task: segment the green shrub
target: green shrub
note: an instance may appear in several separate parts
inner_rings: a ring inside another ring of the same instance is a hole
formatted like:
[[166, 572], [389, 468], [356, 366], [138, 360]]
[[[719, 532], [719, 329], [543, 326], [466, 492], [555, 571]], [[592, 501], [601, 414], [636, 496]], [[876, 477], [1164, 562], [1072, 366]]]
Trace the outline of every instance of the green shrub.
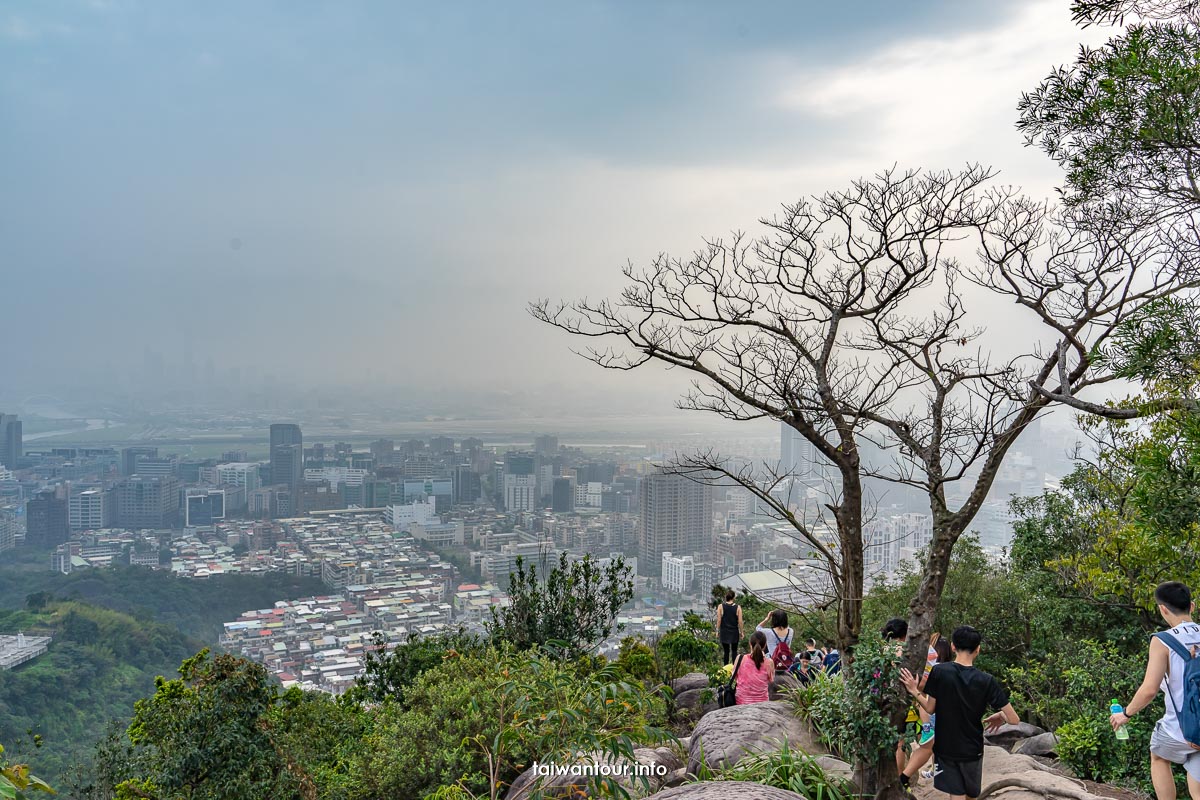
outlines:
[[828, 775], [812, 757], [799, 750], [792, 750], [785, 741], [779, 751], [757, 753], [745, 756], [732, 766], [714, 774], [706, 765], [701, 767], [697, 782], [712, 781], [743, 781], [761, 784], [795, 792], [811, 800], [847, 800], [855, 796], [854, 788], [843, 779]]
[[1005, 677], [1017, 708], [1030, 711], [1041, 725], [1056, 732], [1059, 738], [1058, 756], [1081, 778], [1126, 786], [1148, 792], [1152, 790], [1146, 768], [1147, 753], [1153, 722], [1162, 714], [1162, 699], [1157, 699], [1129, 723], [1130, 739], [1117, 740], [1109, 723], [1109, 699], [1115, 697], [1126, 703], [1140, 685], [1143, 672], [1141, 660], [1124, 657], [1114, 645], [1107, 642], [1083, 641], [1070, 644], [1041, 662], [1031, 662], [1026, 666], [1009, 670]]
[[823, 741], [844, 759], [853, 763], [874, 764], [879, 753], [894, 750], [898, 735], [889, 720], [889, 710], [899, 703], [907, 702], [898, 681], [899, 660], [891, 646], [878, 639], [863, 640], [855, 650], [853, 662], [846, 665], [841, 673], [831, 676], [820, 673], [807, 685], [789, 694], [799, 714], [809, 720]]
[[389, 701], [369, 712], [375, 719], [350, 770], [360, 797], [425, 797], [441, 790], [439, 797], [455, 796], [452, 786], [472, 797], [487, 797], [510, 782], [535, 760], [567, 762], [577, 753], [590, 750], [631, 753], [634, 741], [660, 741], [668, 737], [654, 726], [663, 716], [663, 701], [639, 683], [627, 683], [615, 665], [581, 676], [573, 665], [538, 651], [515, 652], [507, 649], [490, 649], [448, 660], [420, 675], [406, 693], [406, 708]]

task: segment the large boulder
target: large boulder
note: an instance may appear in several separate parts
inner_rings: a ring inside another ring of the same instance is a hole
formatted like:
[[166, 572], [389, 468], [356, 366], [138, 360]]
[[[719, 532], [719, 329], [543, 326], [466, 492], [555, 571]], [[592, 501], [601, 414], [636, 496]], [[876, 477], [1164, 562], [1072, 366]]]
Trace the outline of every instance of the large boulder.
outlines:
[[[593, 775], [611, 775], [634, 797], [640, 797], [663, 788], [684, 769], [683, 759], [671, 748], [635, 748], [634, 753], [639, 769], [625, 759], [615, 759], [608, 754], [596, 752], [587, 754], [572, 764], [538, 765], [529, 768], [514, 780], [506, 796], [513, 798], [523, 798], [539, 781], [546, 800], [591, 797], [587, 787]], [[649, 780], [648, 791], [636, 775], [640, 772]]]
[[815, 761], [828, 776], [833, 777], [840, 778], [853, 783], [856, 778], [852, 765], [831, 755], [825, 755], [816, 757]]
[[671, 681], [671, 687], [676, 695], [689, 690], [700, 689], [705, 688], [709, 686], [709, 678], [707, 674], [700, 672], [693, 672]]
[[769, 689], [769, 700], [778, 700], [783, 699], [787, 692], [801, 687], [801, 685], [795, 677], [789, 674], [777, 674], [775, 682]]
[[697, 721], [706, 714], [718, 708], [716, 700], [716, 690], [706, 687], [689, 689], [678, 694], [675, 698], [676, 711], [681, 717], [685, 716], [693, 722]]
[[648, 800], [805, 800], [804, 796], [793, 792], [756, 783], [732, 781], [719, 781], [690, 784], [665, 790], [651, 796]]
[[1012, 748], [1012, 752], [1030, 756], [1056, 756], [1058, 741], [1056, 734], [1052, 732], [1048, 732], [1039, 735], [1017, 741]]
[[812, 755], [823, 755], [828, 753], [809, 726], [794, 713], [793, 705], [786, 702], [773, 701], [720, 708], [705, 714], [694, 730], [689, 745], [688, 772], [694, 775], [699, 773], [702, 764], [715, 771], [733, 765], [746, 754], [778, 750], [785, 740], [792, 749], [798, 749]]
[[[989, 746], [985, 748], [983, 765], [982, 788], [985, 793], [990, 786], [997, 786], [1004, 782], [1009, 788], [1003, 789], [1002, 800], [1044, 800], [1057, 797], [1072, 798], [1079, 800], [1108, 800], [1083, 789], [1079, 782], [1056, 772], [1038, 762], [1030, 756], [1011, 753], [999, 747]], [[946, 795], [934, 789], [931, 781], [923, 779], [914, 786], [914, 793], [919, 800], [945, 800]]]
[[1021, 722], [1016, 725], [1005, 724], [992, 734], [985, 731], [985, 740], [987, 744], [1009, 748], [1016, 742], [1022, 739], [1030, 738], [1046, 733], [1045, 729], [1025, 722]]

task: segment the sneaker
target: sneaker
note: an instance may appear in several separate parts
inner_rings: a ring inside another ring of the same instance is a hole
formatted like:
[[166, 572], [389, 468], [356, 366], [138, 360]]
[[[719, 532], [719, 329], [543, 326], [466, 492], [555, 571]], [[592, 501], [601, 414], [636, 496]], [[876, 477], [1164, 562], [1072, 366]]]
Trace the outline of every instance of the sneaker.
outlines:
[[922, 778], [931, 780], [942, 772], [940, 768], [936, 766], [922, 770], [920, 774]]
[[927, 722], [922, 725], [917, 742], [918, 746], [924, 746], [934, 739], [934, 728], [932, 723]]

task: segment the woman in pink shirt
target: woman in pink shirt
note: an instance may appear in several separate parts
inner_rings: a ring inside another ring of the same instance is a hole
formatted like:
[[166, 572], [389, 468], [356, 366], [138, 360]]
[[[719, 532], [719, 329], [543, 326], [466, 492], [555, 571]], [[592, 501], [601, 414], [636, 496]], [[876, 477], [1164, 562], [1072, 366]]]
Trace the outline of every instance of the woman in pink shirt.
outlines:
[[736, 705], [764, 702], [769, 701], [769, 686], [774, 682], [775, 670], [773, 661], [766, 657], [767, 641], [765, 634], [757, 630], [749, 637], [750, 653], [739, 658], [736, 676]]

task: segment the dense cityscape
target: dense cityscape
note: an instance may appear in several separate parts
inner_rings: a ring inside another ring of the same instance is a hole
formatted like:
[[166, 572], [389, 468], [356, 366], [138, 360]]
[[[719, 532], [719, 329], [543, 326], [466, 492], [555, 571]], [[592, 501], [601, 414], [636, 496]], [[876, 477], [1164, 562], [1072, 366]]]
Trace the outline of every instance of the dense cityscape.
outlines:
[[[646, 447], [571, 447], [552, 434], [536, 434], [528, 445], [495, 447], [476, 437], [378, 438], [364, 447], [337, 440], [308, 443], [298, 423], [271, 423], [265, 459], [243, 448], [204, 459], [181, 457], [168, 446], [24, 446], [19, 416], [0, 416], [4, 446], [0, 479], [0, 552], [18, 546], [44, 554], [45, 566], [63, 574], [127, 563], [200, 581], [215, 575], [280, 573], [318, 578], [328, 594], [276, 603], [226, 622], [220, 646], [264, 663], [282, 683], [340, 694], [359, 676], [376, 632], [395, 645], [415, 635], [460, 628], [482, 634], [519, 559], [543, 569], [565, 552], [573, 560], [589, 554], [601, 564], [623, 558], [635, 577], [635, 598], [619, 615], [620, 630], [598, 648], [612, 656], [626, 635], [654, 636], [679, 623], [686, 611], [706, 613], [709, 587], [719, 583], [792, 608], [810, 607], [830, 599], [828, 569], [790, 525], [748, 490], [715, 477], [698, 479], [663, 466], [672, 454], [646, 454]], [[789, 476], [772, 491], [789, 509], [835, 540], [818, 511], [833, 489], [832, 472], [809, 443], [784, 424], [776, 450], [766, 443], [736, 457], [764, 459], [773, 473]], [[890, 490], [865, 529], [865, 565], [870, 583], [888, 580], [930, 544], [932, 521], [919, 496], [907, 499]], [[975, 526], [985, 550], [999, 559], [1011, 534], [1009, 496], [1030, 496], [1055, 483], [1045, 466], [1055, 461], [1039, 425], [1024, 437], [1028, 448], [1011, 456]]]

